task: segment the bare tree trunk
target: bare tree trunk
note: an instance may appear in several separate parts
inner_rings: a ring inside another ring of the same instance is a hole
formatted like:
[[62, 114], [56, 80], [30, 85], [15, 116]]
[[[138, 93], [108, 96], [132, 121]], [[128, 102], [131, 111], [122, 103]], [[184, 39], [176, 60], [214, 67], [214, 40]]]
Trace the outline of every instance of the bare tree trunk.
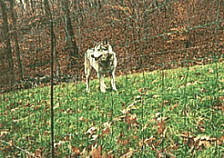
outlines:
[[73, 29], [71, 20], [70, 11], [68, 5], [68, 1], [66, 0], [64, 0], [63, 3], [64, 4], [63, 9], [66, 15], [66, 19], [67, 23], [66, 28], [68, 32], [67, 42], [69, 46], [72, 50], [71, 50], [69, 55], [71, 67], [72, 69], [73, 67], [76, 62], [75, 58], [76, 60], [78, 57], [78, 49], [75, 39], [75, 35]]
[[40, 0], [40, 7], [42, 14], [44, 10], [43, 7], [43, 2], [44, 1]]
[[24, 77], [24, 75], [22, 63], [20, 56], [20, 51], [18, 42], [17, 31], [17, 26], [16, 17], [14, 13], [15, 13], [13, 8], [14, 6], [14, 0], [10, 0], [10, 7], [12, 20], [13, 22], [14, 34], [16, 49], [17, 58], [19, 67], [20, 79], [23, 79]]
[[24, 12], [25, 7], [24, 9], [24, 5], [23, 0], [20, 0], [20, 3], [22, 7], [22, 8]]
[[25, 9], [27, 10], [31, 9], [30, 8], [29, 0], [25, 0]]
[[30, 0], [30, 4], [32, 9], [32, 12], [34, 12], [34, 5], [33, 0]]
[[[6, 66], [5, 62], [6, 58], [6, 54], [5, 53], [4, 54], [5, 50], [4, 48], [0, 48], [0, 56], [2, 67], [4, 69], [5, 69]], [[5, 70], [0, 70], [2, 71], [0, 72], [4, 71]], [[2, 75], [2, 74], [1, 73], [1, 75]]]
[[11, 89], [15, 81], [15, 76], [13, 68], [14, 67], [13, 62], [12, 55], [11, 44], [9, 34], [8, 22], [8, 18], [6, 8], [6, 6], [3, 0], [0, 0], [1, 10], [2, 10], [3, 24], [3, 28], [5, 35], [5, 39], [6, 45], [7, 55], [9, 66], [10, 77], [9, 78], [11, 82]]
[[[56, 49], [56, 40], [54, 31], [52, 29], [52, 34], [54, 42], [54, 47], [52, 48], [53, 50], [54, 55], [54, 59], [56, 74], [57, 77], [60, 77], [60, 65], [58, 61]], [[52, 20], [52, 15], [50, 9], [49, 3], [48, 0], [44, 0], [44, 3], [46, 14], [49, 18], [51, 21], [49, 21], [49, 24]]]

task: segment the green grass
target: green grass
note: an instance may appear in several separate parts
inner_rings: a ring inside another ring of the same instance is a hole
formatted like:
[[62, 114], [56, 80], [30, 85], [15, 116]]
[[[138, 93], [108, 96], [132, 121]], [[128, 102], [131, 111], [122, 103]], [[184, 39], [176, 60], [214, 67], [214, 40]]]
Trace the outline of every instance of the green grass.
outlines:
[[[98, 80], [91, 81], [91, 91], [88, 95], [85, 91], [85, 84], [81, 82], [66, 84], [63, 83], [54, 87], [54, 120], [55, 142], [56, 144], [55, 153], [57, 157], [69, 157], [70, 154], [75, 157], [79, 155], [84, 157], [88, 155], [99, 155], [119, 157], [125, 154], [129, 154], [135, 157], [158, 157], [164, 155], [180, 157], [223, 157], [224, 149], [223, 140], [224, 116], [223, 118], [224, 94], [224, 63], [214, 64], [169, 70], [151, 72], [117, 77], [117, 92], [112, 92], [109, 90], [105, 93], [100, 93], [98, 89]], [[50, 117], [50, 87], [39, 87], [32, 89], [13, 92], [5, 94], [1, 94], [0, 103], [1, 107], [0, 112], [1, 115], [0, 156], [4, 157], [9, 156], [17, 156], [24, 157], [28, 155], [41, 155], [47, 157], [51, 156]], [[87, 130], [94, 126], [96, 130], [91, 134], [87, 134]], [[106, 79], [108, 86], [110, 81]], [[159, 113], [161, 117], [155, 117]], [[93, 139], [94, 135], [98, 138]], [[96, 145], [96, 149], [92, 148]]]

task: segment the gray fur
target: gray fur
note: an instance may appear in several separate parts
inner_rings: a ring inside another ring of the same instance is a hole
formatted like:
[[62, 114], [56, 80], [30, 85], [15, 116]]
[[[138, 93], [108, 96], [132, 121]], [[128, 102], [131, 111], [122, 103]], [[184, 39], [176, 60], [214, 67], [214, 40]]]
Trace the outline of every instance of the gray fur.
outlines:
[[99, 77], [100, 89], [102, 93], [106, 92], [106, 88], [107, 88], [104, 82], [104, 77], [106, 73], [109, 73], [111, 78], [111, 83], [112, 89], [116, 91], [115, 78], [115, 70], [117, 65], [117, 61], [115, 51], [114, 53], [111, 46], [108, 42], [104, 43], [101, 42], [95, 47], [87, 50], [85, 54], [85, 61], [84, 66], [85, 64], [86, 85], [86, 91], [89, 92], [89, 82], [92, 68], [93, 69], [95, 69], [97, 73], [98, 79]]

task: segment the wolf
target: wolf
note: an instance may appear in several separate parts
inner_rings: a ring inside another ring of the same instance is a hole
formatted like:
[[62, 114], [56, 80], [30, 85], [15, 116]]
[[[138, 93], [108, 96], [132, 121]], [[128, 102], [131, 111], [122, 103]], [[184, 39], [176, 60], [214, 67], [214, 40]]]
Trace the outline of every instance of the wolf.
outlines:
[[100, 91], [104, 93], [105, 93], [107, 88], [104, 82], [104, 78], [106, 73], [110, 73], [109, 74], [111, 78], [111, 83], [112, 89], [116, 91], [117, 89], [115, 83], [115, 70], [117, 66], [117, 62], [116, 53], [112, 50], [112, 46], [110, 45], [108, 41], [104, 41], [99, 43], [93, 48], [87, 50], [85, 54], [85, 63], [84, 61], [86, 80], [86, 91], [89, 92], [89, 82], [92, 69], [95, 69], [97, 73], [98, 79], [99, 77]]

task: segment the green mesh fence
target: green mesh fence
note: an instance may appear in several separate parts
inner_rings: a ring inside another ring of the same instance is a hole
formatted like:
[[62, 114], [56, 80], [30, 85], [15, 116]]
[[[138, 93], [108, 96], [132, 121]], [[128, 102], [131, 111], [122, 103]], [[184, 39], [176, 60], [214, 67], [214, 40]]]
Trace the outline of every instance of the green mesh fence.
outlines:
[[[133, 157], [224, 157], [224, 137], [223, 132], [224, 120], [223, 116], [224, 106], [224, 65], [223, 61], [224, 51], [223, 45], [224, 11], [224, 0], [218, 0], [211, 1], [205, 0], [147, 0], [127, 0], [123, 1], [111, 0], [86, 0], [82, 1], [54, 0], [20, 1], [10, 0], [6, 1], [0, 0], [1, 9], [0, 32], [1, 36], [0, 43], [0, 119], [0, 157]], [[108, 88], [106, 93], [100, 93], [99, 88], [99, 81], [94, 71], [90, 81], [90, 93], [86, 92], [84, 68], [84, 55], [87, 49], [94, 47], [96, 42], [104, 41], [105, 39], [109, 40], [117, 57], [116, 80], [117, 91], [111, 90], [109, 74], [104, 80]]]

